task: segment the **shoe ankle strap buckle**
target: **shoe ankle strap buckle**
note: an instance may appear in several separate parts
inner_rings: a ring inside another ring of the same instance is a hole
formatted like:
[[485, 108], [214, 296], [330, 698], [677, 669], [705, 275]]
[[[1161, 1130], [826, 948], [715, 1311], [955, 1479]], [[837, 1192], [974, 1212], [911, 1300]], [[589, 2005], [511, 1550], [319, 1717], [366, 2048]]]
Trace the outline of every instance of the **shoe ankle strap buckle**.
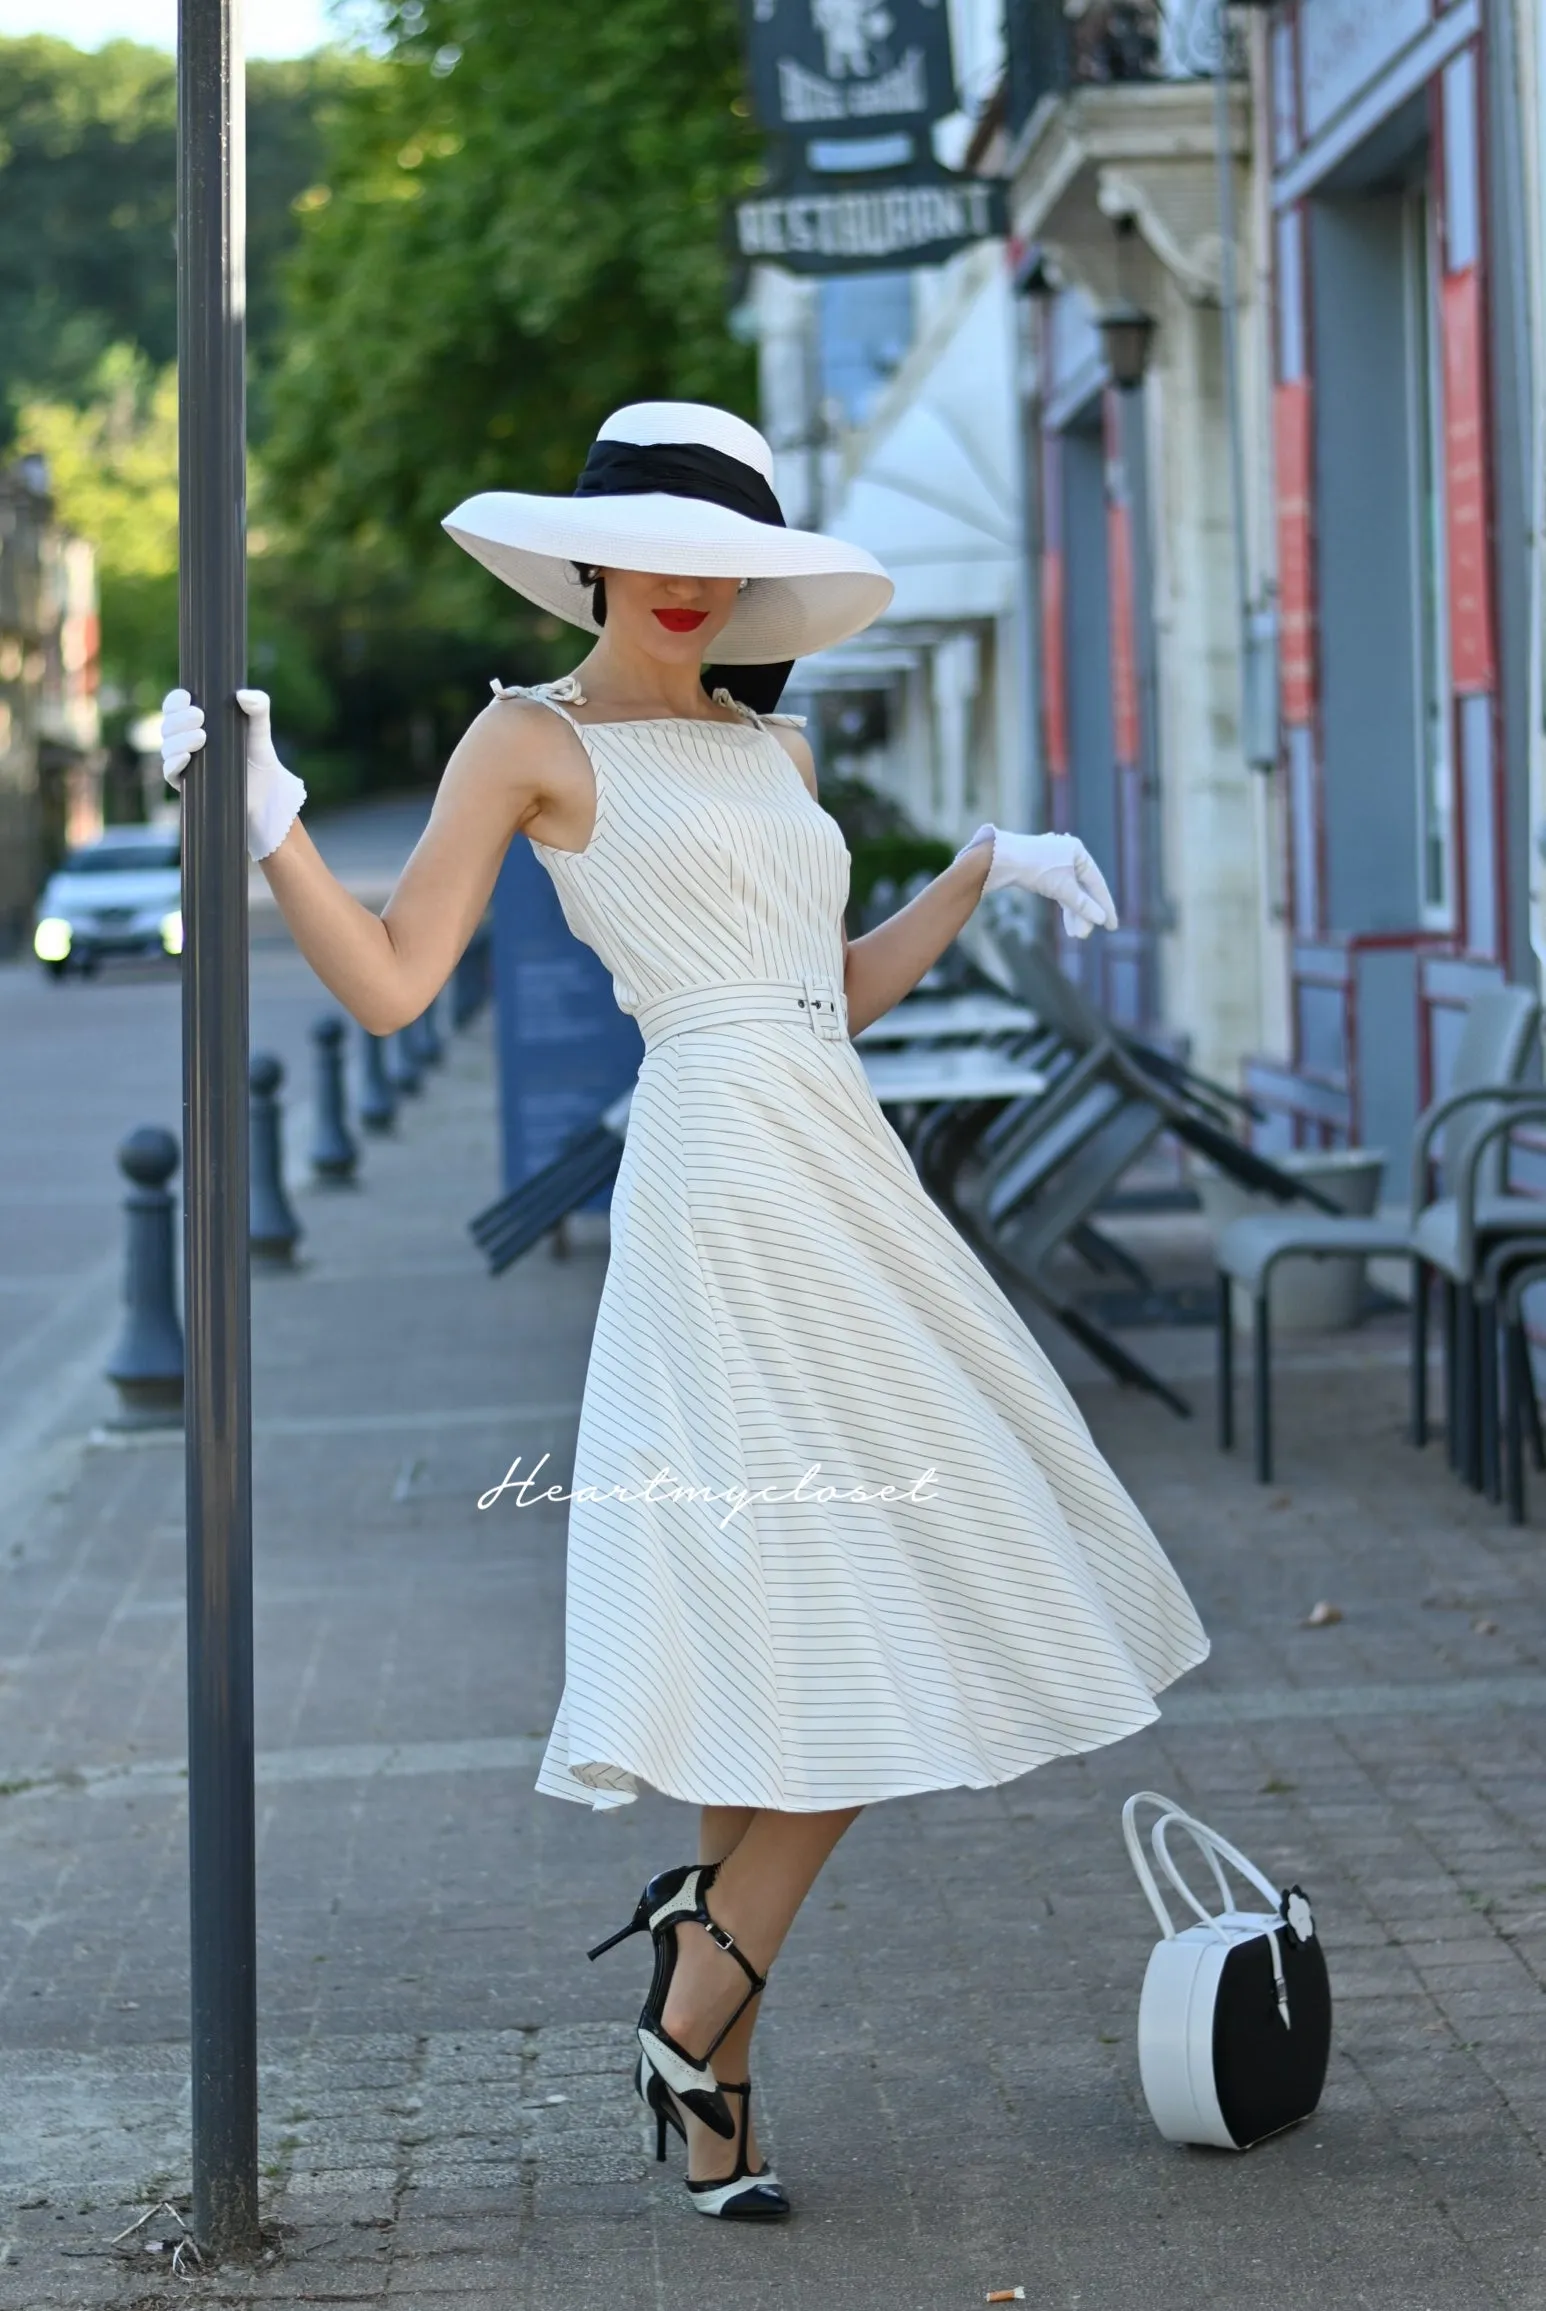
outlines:
[[757, 1971], [731, 1934], [705, 1914], [700, 1920], [709, 1936], [721, 1950], [733, 1956], [753, 1987], [737, 2013], [725, 2027], [727, 2032], [751, 1997], [766, 1987], [766, 1977]]

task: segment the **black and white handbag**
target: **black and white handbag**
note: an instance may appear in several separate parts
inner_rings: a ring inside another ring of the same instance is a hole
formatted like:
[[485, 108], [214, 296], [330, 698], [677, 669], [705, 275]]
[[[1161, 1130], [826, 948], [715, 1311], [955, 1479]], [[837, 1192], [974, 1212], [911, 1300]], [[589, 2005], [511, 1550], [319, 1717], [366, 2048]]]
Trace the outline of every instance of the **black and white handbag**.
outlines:
[[[1162, 2135], [1171, 2141], [1243, 2150], [1310, 2115], [1318, 2104], [1327, 2071], [1331, 2030], [1331, 1995], [1325, 1960], [1308, 1900], [1297, 1885], [1277, 1895], [1268, 1879], [1232, 1845], [1167, 1798], [1145, 1791], [1130, 1797], [1123, 1810], [1123, 1831], [1135, 1872], [1164, 1934], [1150, 1956], [1141, 1996], [1138, 2030], [1140, 2071], [1147, 2105]], [[1196, 1897], [1171, 1854], [1170, 1838], [1183, 1831], [1209, 1865], [1223, 1907], [1213, 1913]], [[1146, 1805], [1159, 1809], [1149, 1838], [1155, 1865], [1198, 1921], [1178, 1932], [1140, 1839], [1136, 1815]], [[1269, 1911], [1237, 1908], [1223, 1864], [1267, 1898]]]

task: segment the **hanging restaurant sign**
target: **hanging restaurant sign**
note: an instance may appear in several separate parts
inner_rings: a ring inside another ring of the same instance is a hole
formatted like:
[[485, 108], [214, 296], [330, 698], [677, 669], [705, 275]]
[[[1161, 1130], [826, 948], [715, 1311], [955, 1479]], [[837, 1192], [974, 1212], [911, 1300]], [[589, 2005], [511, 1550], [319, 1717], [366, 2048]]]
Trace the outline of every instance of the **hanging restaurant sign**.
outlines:
[[743, 260], [775, 264], [794, 274], [825, 275], [908, 268], [941, 262], [975, 242], [1008, 234], [1006, 192], [1002, 181], [955, 174], [930, 161], [859, 178], [805, 176], [738, 201], [733, 208], [733, 243]]
[[754, 109], [764, 129], [777, 133], [832, 136], [925, 125], [956, 110], [947, 0], [743, 0]]

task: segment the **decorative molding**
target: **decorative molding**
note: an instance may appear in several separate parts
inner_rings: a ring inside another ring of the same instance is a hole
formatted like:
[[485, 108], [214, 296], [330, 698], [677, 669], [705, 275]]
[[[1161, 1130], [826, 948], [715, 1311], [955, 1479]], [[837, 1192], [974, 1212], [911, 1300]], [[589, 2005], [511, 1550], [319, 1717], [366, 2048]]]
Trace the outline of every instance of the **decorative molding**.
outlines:
[[[1195, 303], [1216, 303], [1222, 282], [1222, 245], [1219, 233], [1212, 82], [1134, 83], [1078, 90], [1035, 114], [1010, 190], [1011, 222], [1017, 240], [1044, 246], [1064, 276], [1100, 306], [1135, 292], [1137, 284], [1125, 276], [1132, 252], [1120, 258], [1112, 220], [1132, 215], [1145, 249]], [[1229, 93], [1237, 216], [1249, 215], [1249, 91], [1232, 82]], [[1250, 276], [1244, 252], [1237, 252], [1236, 275], [1243, 284]]]

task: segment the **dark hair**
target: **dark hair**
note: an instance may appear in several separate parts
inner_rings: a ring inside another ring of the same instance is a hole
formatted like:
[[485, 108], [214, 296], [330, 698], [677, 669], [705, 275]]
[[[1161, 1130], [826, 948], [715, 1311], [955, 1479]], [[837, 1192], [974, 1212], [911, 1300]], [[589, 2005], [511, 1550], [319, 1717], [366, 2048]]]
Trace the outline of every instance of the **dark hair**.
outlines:
[[606, 601], [604, 580], [596, 566], [582, 563], [573, 564], [580, 585], [590, 587], [592, 596], [592, 613], [598, 627], [604, 627], [606, 620]]

